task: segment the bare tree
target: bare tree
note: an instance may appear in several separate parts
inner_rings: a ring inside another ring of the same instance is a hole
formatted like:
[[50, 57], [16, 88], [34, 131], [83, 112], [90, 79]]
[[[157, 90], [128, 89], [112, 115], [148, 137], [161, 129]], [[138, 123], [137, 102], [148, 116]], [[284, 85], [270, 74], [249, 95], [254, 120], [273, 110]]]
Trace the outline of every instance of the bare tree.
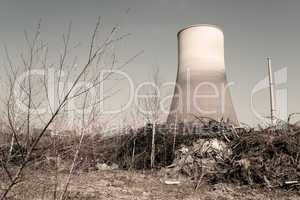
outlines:
[[157, 125], [159, 121], [159, 117], [161, 113], [160, 105], [161, 101], [160, 91], [161, 85], [159, 78], [159, 69], [157, 68], [154, 72], [152, 77], [152, 81], [147, 85], [151, 87], [145, 88], [145, 93], [146, 93], [142, 99], [138, 102], [139, 111], [148, 123], [152, 125], [152, 131], [151, 150], [151, 154], [150, 158], [151, 162], [151, 167], [152, 169], [155, 165], [155, 138], [157, 129]]
[[[26, 51], [20, 55], [21, 64], [15, 64], [10, 57], [7, 49], [5, 49], [9, 66], [5, 68], [8, 79], [8, 96], [5, 102], [7, 123], [12, 137], [10, 155], [14, 144], [21, 148], [25, 146], [26, 151], [22, 155], [22, 159], [20, 164], [16, 171], [10, 171], [6, 164], [2, 166], [9, 180], [9, 182], [0, 197], [1, 200], [5, 199], [14, 186], [21, 182], [24, 174], [24, 169], [30, 164], [32, 155], [35, 149], [46, 132], [53, 124], [58, 117], [66, 114], [69, 104], [75, 101], [80, 101], [82, 106], [80, 140], [76, 150], [65, 189], [62, 193], [60, 199], [64, 199], [67, 188], [74, 170], [86, 128], [93, 117], [92, 113], [96, 113], [96, 106], [107, 97], [102, 99], [96, 98], [90, 98], [89, 93], [110, 77], [113, 73], [113, 71], [105, 76], [100, 76], [103, 69], [101, 62], [104, 58], [108, 49], [116, 42], [127, 36], [118, 34], [119, 27], [113, 27], [107, 38], [100, 45], [98, 39], [98, 34], [101, 24], [99, 17], [92, 33], [85, 63], [80, 66], [76, 64], [77, 56], [72, 57], [71, 51], [79, 45], [71, 46], [71, 22], [65, 35], [63, 33], [62, 40], [63, 50], [59, 55], [58, 63], [51, 63], [48, 58], [48, 44], [41, 39], [41, 23], [39, 22], [32, 39], [25, 30]], [[87, 81], [90, 83], [88, 87], [79, 85], [80, 81]], [[41, 127], [38, 132], [33, 134], [33, 130], [37, 125]], [[47, 108], [51, 113], [43, 113], [39, 112], [43, 109]], [[115, 59], [114, 57], [110, 69], [115, 67]], [[92, 107], [92, 111], [90, 114], [85, 110]], [[53, 71], [56, 76], [48, 76]], [[125, 65], [136, 57], [134, 55]], [[21, 137], [25, 135], [25, 142]], [[52, 81], [53, 85], [46, 84]], [[16, 88], [20, 90], [16, 94]], [[22, 109], [17, 107], [23, 105]]]

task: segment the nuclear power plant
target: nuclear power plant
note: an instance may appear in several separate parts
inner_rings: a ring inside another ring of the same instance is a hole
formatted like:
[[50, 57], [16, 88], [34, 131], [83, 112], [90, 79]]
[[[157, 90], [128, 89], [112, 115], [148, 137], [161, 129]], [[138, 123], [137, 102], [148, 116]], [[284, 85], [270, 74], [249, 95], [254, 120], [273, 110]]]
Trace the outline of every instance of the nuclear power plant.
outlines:
[[227, 81], [226, 76], [224, 56], [224, 36], [221, 29], [213, 25], [200, 24], [202, 25], [195, 25], [185, 28], [178, 32], [178, 68], [177, 72], [176, 85], [167, 121], [170, 123], [175, 122], [190, 122], [195, 121], [195, 116], [200, 117], [208, 117], [217, 120], [228, 120], [233, 123], [237, 124], [238, 122], [229, 89], [230, 89], [230, 85]]

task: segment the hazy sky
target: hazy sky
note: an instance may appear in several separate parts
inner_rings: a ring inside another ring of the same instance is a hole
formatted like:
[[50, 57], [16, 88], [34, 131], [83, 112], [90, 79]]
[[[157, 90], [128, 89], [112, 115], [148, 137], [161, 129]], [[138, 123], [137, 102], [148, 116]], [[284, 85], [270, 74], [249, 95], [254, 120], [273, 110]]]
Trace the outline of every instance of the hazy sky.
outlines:
[[[10, 51], [15, 52], [23, 47], [23, 30], [32, 28], [41, 17], [43, 26], [42, 30], [43, 35], [55, 49], [55, 45], [59, 43], [61, 33], [66, 30], [69, 21], [72, 20], [75, 39], [83, 42], [87, 40], [98, 16], [102, 17], [105, 31], [117, 24], [121, 27], [122, 32], [132, 34], [119, 48], [119, 56], [124, 60], [144, 49], [144, 54], [139, 57], [126, 69], [129, 74], [134, 77], [135, 83], [148, 80], [154, 68], [158, 67], [163, 81], [175, 81], [177, 65], [177, 42], [176, 33], [182, 28], [194, 24], [205, 23], [217, 25], [223, 29], [225, 37], [225, 57], [227, 74], [229, 81], [234, 81], [235, 85], [231, 89], [233, 100], [240, 122], [255, 123], [255, 118], [250, 109], [250, 92], [257, 82], [263, 79], [267, 72], [265, 64], [265, 58], [270, 55], [273, 60], [273, 69], [275, 71], [287, 66], [288, 71], [288, 83], [282, 84], [280, 88], [288, 88], [288, 112], [300, 112], [300, 94], [299, 90], [300, 76], [299, 53], [300, 39], [300, 0], [294, 0], [152, 0], [0, 0], [0, 43], [8, 45]], [[255, 98], [255, 102], [261, 113], [268, 114], [268, 95], [267, 90]], [[117, 108], [119, 97], [111, 101]], [[2, 50], [0, 59], [4, 59]]]

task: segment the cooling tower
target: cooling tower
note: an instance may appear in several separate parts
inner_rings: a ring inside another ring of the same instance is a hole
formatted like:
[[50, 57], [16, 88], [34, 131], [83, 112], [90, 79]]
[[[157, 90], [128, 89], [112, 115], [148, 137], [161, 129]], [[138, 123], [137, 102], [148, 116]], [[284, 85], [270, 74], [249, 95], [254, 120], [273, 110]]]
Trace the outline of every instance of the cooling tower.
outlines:
[[212, 118], [218, 120], [222, 118], [237, 124], [237, 119], [229, 90], [230, 85], [228, 83], [226, 79], [224, 56], [224, 36], [222, 30], [212, 25], [193, 25], [178, 32], [178, 67], [176, 85], [167, 122], [190, 122], [195, 120], [195, 116], [199, 116]]

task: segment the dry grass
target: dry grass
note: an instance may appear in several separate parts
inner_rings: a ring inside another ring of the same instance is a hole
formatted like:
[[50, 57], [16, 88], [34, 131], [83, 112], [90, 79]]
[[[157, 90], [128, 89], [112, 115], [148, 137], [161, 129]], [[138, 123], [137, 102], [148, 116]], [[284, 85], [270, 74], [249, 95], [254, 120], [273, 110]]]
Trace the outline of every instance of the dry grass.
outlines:
[[[156, 153], [155, 162], [157, 170], [147, 175], [143, 174], [141, 170], [146, 171], [150, 168], [151, 142], [152, 134], [151, 125], [136, 130], [132, 130], [127, 134], [123, 134], [108, 138], [99, 135], [93, 136], [86, 136], [83, 141], [75, 167], [75, 177], [72, 178], [70, 187], [67, 195], [72, 199], [84, 199], [115, 198], [119, 195], [125, 199], [136, 197], [140, 199], [167, 199], [168, 193], [175, 192], [171, 199], [194, 198], [192, 192], [196, 197], [198, 192], [194, 194], [195, 180], [185, 179], [189, 183], [179, 186], [165, 186], [161, 181], [166, 177], [162, 175], [157, 175], [156, 172], [172, 163], [175, 157], [175, 150], [183, 146], [192, 146], [194, 142], [200, 139], [209, 139], [216, 138], [226, 143], [233, 152], [232, 156], [222, 162], [217, 163], [218, 172], [205, 177], [207, 182], [213, 185], [203, 185], [196, 189], [207, 187], [204, 192], [212, 196], [210, 189], [221, 184], [224, 189], [217, 189], [220, 195], [237, 195], [236, 199], [241, 198], [241, 189], [239, 185], [251, 185], [259, 190], [262, 196], [256, 198], [271, 198], [258, 187], [263, 186], [268, 189], [284, 188], [283, 192], [278, 192], [282, 198], [286, 190], [294, 189], [298, 191], [298, 182], [289, 185], [288, 181], [300, 181], [300, 160], [299, 156], [300, 140], [300, 129], [292, 125], [258, 130], [250, 129], [243, 129], [235, 130], [225, 124], [219, 123], [209, 123], [199, 129], [187, 127], [179, 127], [174, 135], [174, 130], [168, 128], [164, 125], [159, 125], [156, 137]], [[22, 182], [17, 185], [12, 194], [17, 199], [31, 199], [42, 194], [47, 199], [55, 199], [54, 196], [58, 196], [65, 181], [75, 153], [80, 138], [74, 134], [70, 136], [51, 136], [49, 131], [41, 140], [33, 152], [28, 169], [23, 173]], [[2, 162], [6, 163], [12, 173], [18, 166], [21, 153], [16, 146], [10, 161], [7, 160], [7, 153], [9, 145], [9, 136], [2, 134], [1, 155]], [[115, 164], [126, 171], [99, 171], [98, 164], [105, 163], [109, 165]], [[1, 186], [3, 189], [9, 178], [1, 167]], [[247, 169], [241, 164], [240, 160], [248, 160], [250, 164]], [[117, 179], [125, 179], [117, 186], [112, 186]], [[255, 190], [251, 189], [251, 194], [255, 200]], [[180, 187], [183, 191], [180, 197], [178, 191]], [[136, 187], [140, 188], [138, 192], [133, 189]], [[150, 190], [157, 191], [152, 194]], [[291, 195], [297, 195], [294, 191]], [[118, 192], [114, 190], [118, 187]], [[101, 185], [104, 180], [105, 184]]]

